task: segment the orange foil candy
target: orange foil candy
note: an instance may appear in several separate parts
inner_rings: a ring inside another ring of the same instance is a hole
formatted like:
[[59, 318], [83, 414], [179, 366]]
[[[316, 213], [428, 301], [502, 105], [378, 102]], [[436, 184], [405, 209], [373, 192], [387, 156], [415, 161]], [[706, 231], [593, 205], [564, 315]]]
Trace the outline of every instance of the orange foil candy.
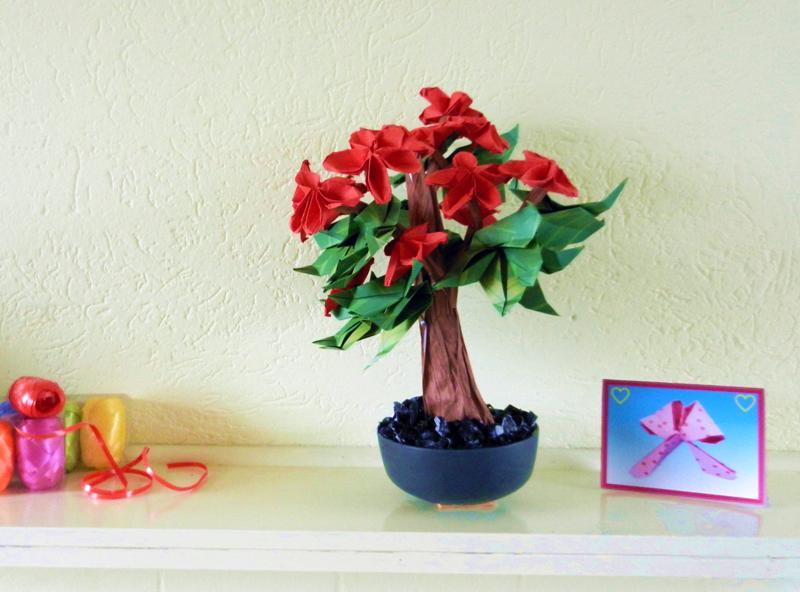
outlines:
[[[82, 422], [94, 425], [101, 433], [111, 455], [118, 464], [124, 456], [126, 441], [126, 421], [125, 408], [122, 399], [115, 397], [89, 397], [84, 404], [82, 412]], [[112, 466], [97, 439], [87, 427], [80, 429], [80, 445], [82, 462], [87, 467], [95, 469], [106, 469]]]
[[14, 447], [14, 429], [11, 424], [5, 421], [0, 421], [0, 492], [6, 489], [13, 475], [15, 450]]

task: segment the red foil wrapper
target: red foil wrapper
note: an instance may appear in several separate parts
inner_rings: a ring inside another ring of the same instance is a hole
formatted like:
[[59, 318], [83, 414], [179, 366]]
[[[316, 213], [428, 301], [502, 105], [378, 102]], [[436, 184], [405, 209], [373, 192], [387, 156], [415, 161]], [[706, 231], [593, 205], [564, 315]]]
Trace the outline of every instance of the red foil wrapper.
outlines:
[[63, 408], [66, 400], [65, 394], [57, 383], [44, 379], [33, 377], [21, 377], [15, 381], [9, 389], [8, 398], [10, 403], [17, 412], [29, 418], [42, 418], [51, 417], [59, 414]]
[[0, 421], [0, 492], [6, 489], [13, 476], [15, 447], [14, 444], [14, 427], [9, 423], [4, 421]]
[[30, 490], [41, 490], [53, 488], [61, 482], [65, 473], [65, 448], [63, 434], [57, 437], [36, 437], [59, 432], [64, 428], [60, 417], [48, 417], [39, 419], [19, 419], [16, 424], [17, 431], [16, 448], [17, 472], [23, 484]]

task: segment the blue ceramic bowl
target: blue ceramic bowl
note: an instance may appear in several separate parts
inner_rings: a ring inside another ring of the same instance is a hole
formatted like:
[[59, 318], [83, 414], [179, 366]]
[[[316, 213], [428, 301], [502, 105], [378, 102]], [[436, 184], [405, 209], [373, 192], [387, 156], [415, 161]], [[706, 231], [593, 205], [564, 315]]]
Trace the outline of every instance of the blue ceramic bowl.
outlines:
[[538, 444], [539, 430], [538, 424], [529, 438], [503, 446], [472, 449], [431, 449], [401, 444], [378, 435], [379, 446], [386, 473], [394, 484], [404, 491], [414, 496], [433, 503], [457, 505], [486, 503], [507, 496], [522, 487], [529, 480], [534, 467]]

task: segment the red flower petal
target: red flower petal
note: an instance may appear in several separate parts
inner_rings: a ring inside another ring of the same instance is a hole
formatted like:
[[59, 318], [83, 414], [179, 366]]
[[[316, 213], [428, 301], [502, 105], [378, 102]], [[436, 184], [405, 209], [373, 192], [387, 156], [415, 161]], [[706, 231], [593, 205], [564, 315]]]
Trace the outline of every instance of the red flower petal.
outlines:
[[460, 115], [469, 116], [478, 114], [480, 113], [470, 108], [473, 99], [467, 94], [461, 91], [456, 91], [451, 95], [446, 115]]
[[344, 178], [332, 178], [319, 183], [319, 176], [311, 171], [308, 161], [304, 161], [296, 178], [298, 184], [293, 195], [292, 202], [294, 211], [290, 219], [290, 229], [301, 234], [301, 240], [305, 241], [309, 235], [317, 232], [325, 228], [340, 215], [339, 207], [353, 207], [358, 204], [363, 194], [361, 186], [355, 184], [352, 179]]
[[300, 186], [307, 187], [316, 187], [319, 183], [320, 178], [319, 175], [311, 171], [309, 162], [308, 160], [304, 160], [295, 178], [296, 183]]
[[360, 201], [363, 195], [363, 192], [351, 179], [339, 178], [334, 178], [324, 181], [320, 186], [320, 192], [327, 201], [327, 207], [330, 209], [343, 206], [350, 207], [356, 206]]
[[375, 148], [397, 148], [402, 147], [403, 141], [408, 134], [409, 133], [407, 129], [398, 125], [385, 125], [376, 137]]
[[467, 169], [471, 170], [476, 168], [478, 164], [477, 158], [471, 152], [467, 151], [457, 153], [453, 159], [453, 166]]
[[499, 166], [495, 164], [489, 164], [477, 167], [479, 175], [495, 185], [504, 184], [509, 180], [510, 176], [500, 170]]
[[448, 118], [460, 116], [483, 116], [477, 111], [470, 108], [472, 101], [471, 97], [465, 93], [460, 91], [454, 92], [452, 96], [449, 96], [437, 87], [427, 87], [420, 90], [421, 96], [430, 102], [430, 106], [423, 110], [420, 116], [420, 120], [424, 123], [434, 123], [438, 122], [443, 118]]
[[442, 169], [434, 172], [427, 175], [425, 182], [427, 185], [446, 186], [450, 185], [459, 172], [456, 168], [450, 167], [451, 168]]
[[435, 123], [442, 117], [449, 103], [450, 97], [438, 87], [428, 87], [420, 89], [420, 95], [432, 104], [423, 110], [419, 118], [424, 123]]
[[334, 219], [338, 216], [337, 212], [325, 209], [320, 205], [318, 192], [315, 190], [308, 193], [305, 199], [296, 208], [293, 215], [290, 220], [290, 227], [292, 231], [301, 233], [301, 240], [305, 241], [309, 235], [313, 234], [323, 229]]
[[493, 124], [488, 122], [473, 133], [468, 133], [467, 136], [476, 144], [493, 153], [503, 153], [509, 146], [507, 141], [503, 139]]
[[578, 197], [578, 190], [571, 182], [561, 168], [557, 168], [554, 179], [552, 191], [568, 197]]
[[365, 148], [370, 149], [378, 136], [379, 132], [377, 130], [373, 130], [362, 128], [357, 131], [352, 133], [350, 137], [349, 142], [352, 148]]
[[529, 168], [529, 165], [525, 162], [527, 161], [514, 160], [501, 164], [499, 167], [499, 171], [515, 178], [521, 178]]
[[[452, 125], [445, 123], [443, 124], [416, 128], [410, 132], [412, 137], [422, 143], [429, 146], [431, 151], [439, 146], [456, 131]], [[406, 146], [412, 149], [417, 150], [410, 146]]]
[[449, 187], [441, 206], [442, 211], [445, 217], [450, 218], [460, 209], [466, 205], [475, 195], [476, 190], [475, 177], [468, 175], [464, 175], [458, 182]]
[[418, 172], [421, 168], [420, 163], [413, 151], [400, 148], [383, 148], [376, 151], [375, 155], [389, 168], [396, 171], [406, 173], [413, 173]]
[[383, 284], [388, 287], [393, 284], [395, 280], [407, 274], [411, 268], [414, 260], [422, 260], [440, 245], [447, 241], [448, 236], [446, 232], [427, 232], [427, 224], [421, 224], [405, 231], [404, 233], [389, 244], [386, 250], [390, 254], [390, 258]]
[[501, 196], [494, 183], [482, 176], [476, 175], [474, 180], [475, 182], [475, 194], [483, 209], [489, 210], [493, 210], [500, 206], [502, 202]]
[[523, 151], [525, 160], [509, 161], [499, 167], [500, 172], [515, 177], [529, 187], [542, 190], [546, 192], [555, 192], [570, 197], [578, 196], [578, 191], [555, 161], [530, 151]]
[[376, 203], [383, 204], [390, 202], [392, 196], [390, 183], [386, 166], [377, 157], [372, 157], [367, 161], [366, 168], [366, 184]]
[[345, 174], [357, 174], [363, 170], [369, 155], [369, 150], [362, 148], [352, 148], [352, 149], [334, 152], [328, 155], [323, 162], [323, 167], [330, 171]]

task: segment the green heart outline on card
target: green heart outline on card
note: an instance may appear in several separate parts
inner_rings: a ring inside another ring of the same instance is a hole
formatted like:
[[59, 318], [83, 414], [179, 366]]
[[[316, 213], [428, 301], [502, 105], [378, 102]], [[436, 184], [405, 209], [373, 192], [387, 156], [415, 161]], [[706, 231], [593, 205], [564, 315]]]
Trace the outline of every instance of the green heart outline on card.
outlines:
[[742, 412], [747, 413], [755, 406], [756, 402], [756, 396], [752, 394], [738, 394], [734, 397], [734, 401], [736, 405]]
[[627, 401], [631, 394], [630, 389], [626, 387], [612, 387], [610, 390], [611, 397], [617, 404], [622, 405]]

